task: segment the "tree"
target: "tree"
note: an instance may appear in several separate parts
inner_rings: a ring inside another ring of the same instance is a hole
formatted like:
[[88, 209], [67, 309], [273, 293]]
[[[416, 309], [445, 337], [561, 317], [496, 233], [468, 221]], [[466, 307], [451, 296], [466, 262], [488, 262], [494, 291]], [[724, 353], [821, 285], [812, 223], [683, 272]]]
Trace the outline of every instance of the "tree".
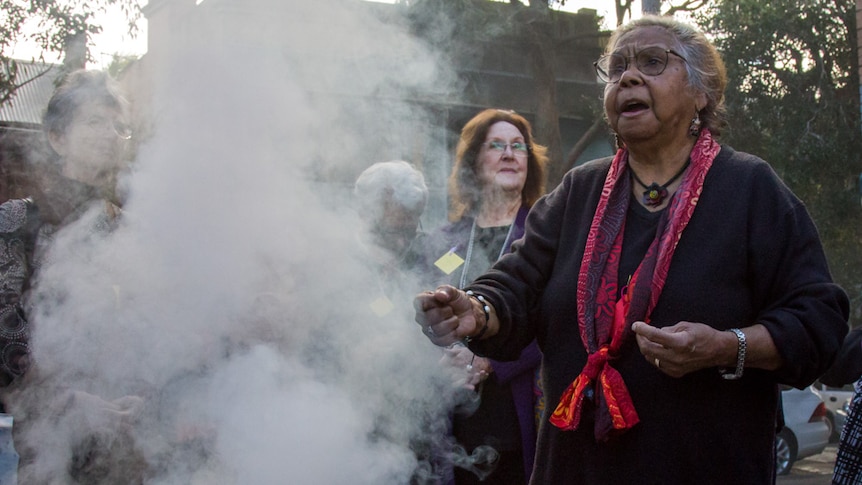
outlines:
[[[554, 56], [562, 42], [555, 26], [560, 14], [553, 7], [564, 2], [560, 0], [530, 0], [528, 5], [519, 0], [512, 0], [502, 6], [498, 3], [485, 0], [418, 0], [410, 3], [414, 27], [419, 36], [429, 40], [435, 46], [445, 52], [454, 46], [476, 46], [515, 37], [526, 40], [529, 47], [529, 61], [536, 97], [533, 125], [535, 138], [547, 146], [550, 161], [547, 172], [547, 187], [554, 187], [570, 167], [563, 155], [557, 96], [557, 75]], [[453, 56], [464, 55], [450, 52]]]
[[[679, 12], [693, 12], [701, 9], [709, 4], [709, 0], [681, 0], [678, 5], [671, 4], [670, 0], [641, 0], [642, 7], [641, 10], [642, 14], [659, 14], [668, 16], [672, 16]], [[632, 5], [634, 0], [614, 0], [616, 16], [616, 25], [620, 27], [626, 20], [626, 15], [631, 19], [632, 13]], [[661, 5], [667, 2], [668, 8], [663, 13], [661, 10]]]
[[625, 22], [626, 14], [631, 18], [631, 12], [633, 0], [615, 0], [616, 24], [618, 27]]
[[677, 5], [670, 4], [667, 10], [661, 14], [666, 15], [674, 15], [679, 12], [696, 12], [706, 7], [710, 4], [710, 0], [683, 0]]
[[44, 61], [47, 54], [66, 52], [66, 69], [72, 69], [84, 66], [85, 61], [89, 59], [87, 44], [91, 36], [100, 32], [103, 28], [93, 21], [95, 14], [103, 12], [110, 6], [119, 7], [129, 22], [129, 33], [136, 33], [136, 23], [141, 14], [138, 0], [0, 0], [3, 14], [0, 18], [0, 104], [6, 103], [18, 88], [31, 80], [19, 78], [18, 60], [9, 57], [11, 50], [18, 42], [33, 41], [41, 48], [41, 54], [30, 61]]
[[768, 161], [791, 188], [806, 204], [820, 230], [835, 279], [848, 291], [854, 303], [852, 320], [860, 324], [859, 300], [862, 296], [862, 228], [859, 223], [860, 212], [857, 179], [862, 170], [859, 109], [859, 88], [854, 0], [810, 0], [806, 2], [791, 0], [723, 0], [696, 15], [696, 20], [715, 40], [727, 64], [729, 81], [726, 99], [731, 129], [722, 139], [736, 148], [758, 155]]
[[661, 0], [642, 0], [642, 12], [645, 14], [656, 14], [660, 13], [660, 8]]

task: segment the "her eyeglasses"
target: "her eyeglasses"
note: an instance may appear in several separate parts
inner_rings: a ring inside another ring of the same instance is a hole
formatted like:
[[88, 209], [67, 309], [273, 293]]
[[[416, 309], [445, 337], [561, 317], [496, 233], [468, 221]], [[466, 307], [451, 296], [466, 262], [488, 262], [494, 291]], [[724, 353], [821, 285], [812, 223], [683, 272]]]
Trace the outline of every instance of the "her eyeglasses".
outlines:
[[121, 121], [108, 119], [102, 117], [94, 116], [83, 121], [83, 125], [92, 133], [105, 134], [114, 134], [120, 138], [126, 140], [130, 139], [132, 135], [132, 132], [129, 126]]
[[597, 75], [604, 83], [618, 83], [622, 75], [629, 67], [628, 59], [634, 59], [636, 68], [643, 74], [650, 76], [657, 76], [663, 73], [668, 63], [670, 53], [680, 58], [683, 62], [687, 62], [685, 58], [671, 49], [666, 49], [659, 47], [648, 47], [638, 52], [633, 56], [628, 56], [618, 53], [611, 54], [600, 57], [594, 64]]
[[508, 143], [498, 140], [492, 140], [483, 144], [491, 151], [502, 153], [504, 153], [507, 147], [511, 147], [512, 152], [516, 155], [526, 155], [528, 152], [528, 146], [523, 142], [516, 142]]

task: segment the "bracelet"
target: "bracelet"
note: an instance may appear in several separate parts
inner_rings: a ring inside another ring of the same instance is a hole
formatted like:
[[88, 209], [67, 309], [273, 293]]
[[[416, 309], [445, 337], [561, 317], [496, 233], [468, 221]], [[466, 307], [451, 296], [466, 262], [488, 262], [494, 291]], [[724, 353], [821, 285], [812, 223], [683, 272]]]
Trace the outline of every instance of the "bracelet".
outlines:
[[746, 352], [746, 338], [744, 333], [738, 328], [733, 328], [727, 331], [733, 332], [736, 336], [738, 341], [737, 356], [737, 362], [735, 371], [733, 372], [726, 369], [719, 369], [719, 372], [724, 379], [732, 380], [739, 379], [743, 374]]
[[479, 302], [482, 309], [485, 317], [485, 321], [483, 326], [479, 333], [471, 337], [467, 337], [463, 340], [467, 343], [471, 342], [471, 341], [480, 339], [486, 332], [488, 328], [488, 323], [490, 319], [490, 308], [485, 299], [482, 295], [477, 295], [471, 290], [467, 290], [466, 293], [468, 297], [475, 298]]

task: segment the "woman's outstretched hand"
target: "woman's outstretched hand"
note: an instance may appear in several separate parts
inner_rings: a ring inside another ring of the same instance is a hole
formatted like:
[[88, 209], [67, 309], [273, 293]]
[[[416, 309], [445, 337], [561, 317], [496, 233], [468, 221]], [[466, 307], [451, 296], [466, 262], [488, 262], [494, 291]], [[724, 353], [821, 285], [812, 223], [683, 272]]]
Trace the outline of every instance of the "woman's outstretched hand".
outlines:
[[435, 344], [441, 346], [448, 346], [476, 333], [478, 329], [473, 303], [467, 293], [449, 285], [443, 285], [432, 291], [427, 291], [419, 294], [414, 298], [415, 319], [422, 329], [423, 333]]

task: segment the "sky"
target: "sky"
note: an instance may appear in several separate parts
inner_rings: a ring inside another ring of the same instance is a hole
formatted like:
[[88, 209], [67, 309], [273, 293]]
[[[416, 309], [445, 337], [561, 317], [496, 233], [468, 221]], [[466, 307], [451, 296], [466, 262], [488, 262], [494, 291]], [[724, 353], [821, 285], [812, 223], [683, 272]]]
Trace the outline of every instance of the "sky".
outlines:
[[[115, 54], [140, 56], [144, 54], [147, 48], [146, 29], [146, 19], [141, 19], [138, 24], [140, 32], [135, 38], [127, 33], [126, 22], [122, 13], [116, 6], [108, 7], [107, 13], [97, 18], [103, 27], [103, 32], [93, 38], [92, 53], [95, 59], [95, 64], [89, 67], [105, 68], [109, 65]], [[606, 28], [610, 28], [613, 24], [615, 15], [613, 11], [614, 0], [568, 0], [562, 10], [571, 11], [577, 11], [582, 8], [592, 8], [597, 10], [598, 14], [606, 19]], [[13, 51], [13, 57], [25, 59], [38, 55], [33, 45], [20, 45]], [[640, 11], [640, 2], [636, 1], [633, 7], [633, 11]], [[393, 3], [394, 0], [378, 0], [387, 3]], [[50, 62], [60, 61], [60, 59], [46, 59]], [[142, 5], [146, 5], [146, 0], [141, 0]]]
[[[138, 23], [139, 33], [135, 38], [128, 34], [127, 21], [116, 4], [108, 7], [105, 13], [97, 16], [98, 21], [104, 30], [92, 39], [91, 53], [95, 59], [95, 64], [89, 67], [106, 68], [112, 60], [114, 54], [139, 56], [146, 52], [147, 47], [146, 30], [146, 19], [141, 19]], [[36, 42], [21, 42], [13, 48], [11, 58], [28, 60], [32, 58], [38, 58], [40, 50]], [[46, 57], [46, 61], [50, 63], [62, 61], [61, 54], [53, 54], [58, 57]], [[35, 22], [31, 22], [32, 25], [25, 25], [25, 29], [31, 29], [35, 31], [38, 27]]]

